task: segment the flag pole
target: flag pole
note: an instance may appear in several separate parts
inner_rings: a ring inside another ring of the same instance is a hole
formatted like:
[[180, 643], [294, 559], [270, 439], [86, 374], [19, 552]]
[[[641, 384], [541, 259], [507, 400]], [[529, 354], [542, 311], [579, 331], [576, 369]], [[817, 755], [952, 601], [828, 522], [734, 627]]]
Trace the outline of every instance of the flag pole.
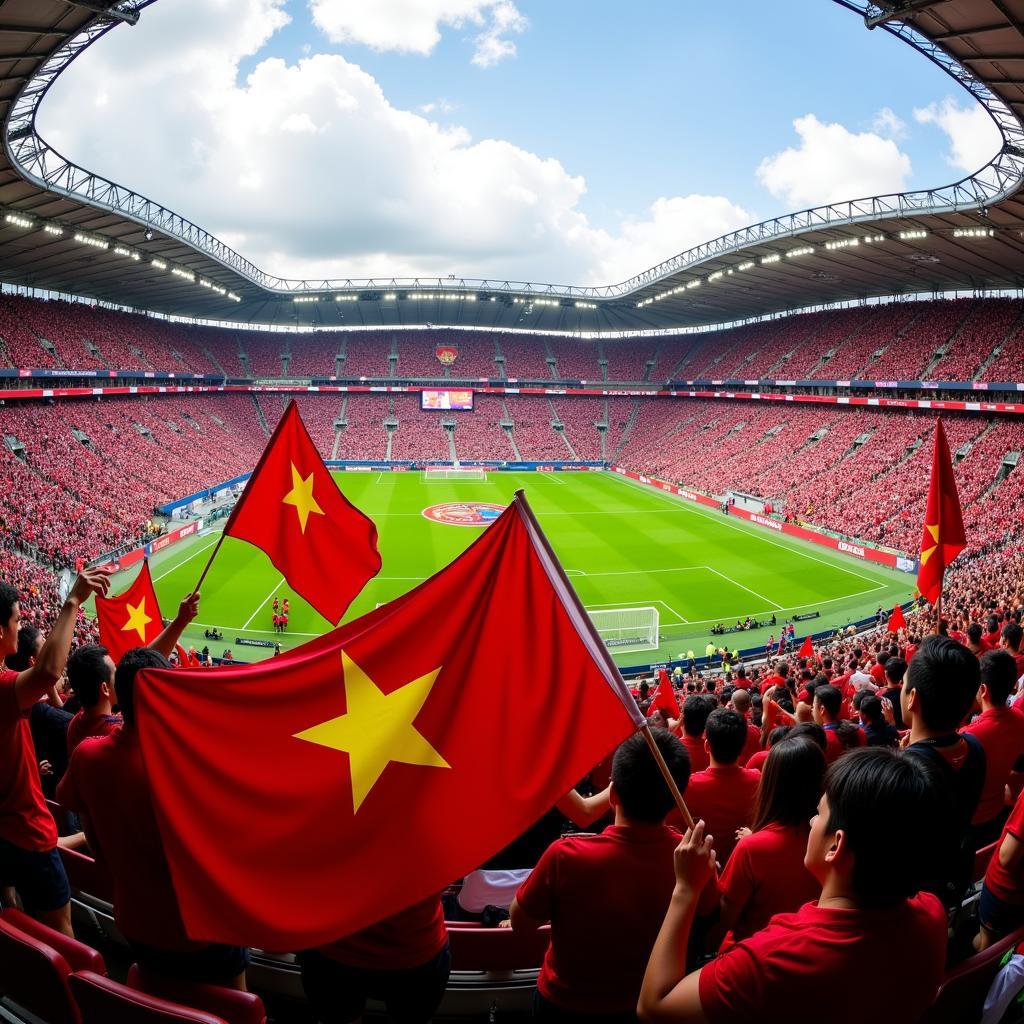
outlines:
[[204, 567], [201, 575], [197, 583], [191, 593], [198, 593], [215, 558], [222, 544], [225, 535], [222, 530], [220, 537]]
[[695, 822], [674, 779], [654, 738], [649, 725], [645, 725], [641, 730], [649, 748], [659, 768], [681, 814], [687, 829], [693, 829]]

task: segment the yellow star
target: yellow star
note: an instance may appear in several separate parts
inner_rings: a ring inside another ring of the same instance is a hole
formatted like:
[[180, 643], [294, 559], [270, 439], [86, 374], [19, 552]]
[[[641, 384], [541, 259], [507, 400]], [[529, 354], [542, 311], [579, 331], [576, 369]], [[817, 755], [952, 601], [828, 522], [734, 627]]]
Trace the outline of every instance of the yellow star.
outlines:
[[347, 713], [295, 734], [296, 738], [348, 753], [353, 793], [353, 812], [357, 811], [391, 761], [405, 764], [446, 768], [451, 767], [412, 724], [425, 702], [441, 669], [437, 669], [408, 683], [389, 694], [384, 694], [368, 676], [342, 650], [341, 654]]
[[301, 532], [304, 534], [310, 513], [325, 515], [313, 496], [313, 472], [303, 479], [292, 462], [291, 466], [292, 482], [292, 490], [282, 499], [283, 503], [292, 505], [296, 507], [299, 518]]
[[925, 530], [929, 532], [936, 543], [931, 547], [922, 551], [921, 556], [921, 562], [922, 566], [926, 564], [933, 553], [937, 550], [939, 535], [939, 524], [933, 526], [926, 523]]
[[121, 627], [122, 631], [136, 630], [139, 635], [141, 644], [146, 642], [146, 625], [153, 621], [151, 617], [146, 615], [145, 610], [146, 599], [144, 595], [136, 606], [126, 603], [129, 615], [127, 622]]

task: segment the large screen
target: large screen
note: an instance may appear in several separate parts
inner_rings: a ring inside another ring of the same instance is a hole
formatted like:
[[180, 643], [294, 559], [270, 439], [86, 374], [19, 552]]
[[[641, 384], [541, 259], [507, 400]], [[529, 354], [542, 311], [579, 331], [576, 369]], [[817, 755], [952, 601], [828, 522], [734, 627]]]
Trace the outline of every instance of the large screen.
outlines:
[[474, 393], [472, 389], [423, 389], [420, 393], [422, 410], [437, 411], [459, 410], [470, 411], [474, 409]]

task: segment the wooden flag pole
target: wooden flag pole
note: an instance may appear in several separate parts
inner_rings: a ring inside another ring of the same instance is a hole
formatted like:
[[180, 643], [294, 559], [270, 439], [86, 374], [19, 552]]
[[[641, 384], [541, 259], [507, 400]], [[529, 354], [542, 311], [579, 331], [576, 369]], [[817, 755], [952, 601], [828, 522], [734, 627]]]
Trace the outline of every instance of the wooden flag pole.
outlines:
[[936, 618], [935, 625], [935, 634], [940, 636], [941, 632], [942, 612], [942, 589], [940, 589], [935, 606], [935, 614]]
[[647, 744], [670, 790], [683, 819], [687, 829], [693, 829], [695, 823], [688, 809], [681, 793], [674, 779], [671, 774], [659, 748], [654, 738], [649, 725], [645, 725], [642, 729]]
[[201, 575], [196, 585], [193, 589], [192, 593], [198, 593], [215, 558], [223, 542], [225, 534], [222, 532], [218, 541], [205, 565]]

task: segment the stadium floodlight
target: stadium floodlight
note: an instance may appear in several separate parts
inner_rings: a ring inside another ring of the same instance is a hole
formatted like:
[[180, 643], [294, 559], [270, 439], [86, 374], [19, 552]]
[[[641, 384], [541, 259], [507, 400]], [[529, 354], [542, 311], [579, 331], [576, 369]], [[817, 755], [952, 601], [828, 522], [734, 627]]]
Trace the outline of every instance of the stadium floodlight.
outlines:
[[685, 286], [687, 290], [699, 287], [703, 282], [699, 279], [694, 279], [690, 281]]
[[863, 241], [867, 244], [878, 243], [885, 241], [885, 235], [880, 234], [872, 236], [864, 236]]
[[786, 258], [793, 258], [813, 254], [815, 250], [813, 246], [806, 246], [791, 250], [786, 253]]
[[241, 298], [236, 294], [232, 292], [227, 292], [227, 298], [228, 298], [236, 302], [241, 302]]
[[114, 247], [113, 251], [115, 255], [122, 256], [136, 260], [140, 260], [140, 254], [123, 246], [118, 245]]
[[760, 263], [763, 265], [773, 264], [778, 262], [781, 260], [781, 256], [778, 254], [774, 254], [760, 258]]
[[924, 230], [909, 230], [899, 232], [899, 239], [906, 241], [921, 239], [928, 236], [928, 231]]
[[74, 236], [74, 241], [78, 243], [86, 245], [103, 250], [107, 250], [110, 246], [109, 242], [101, 239], [86, 235], [80, 232], [76, 232]]
[[982, 238], [993, 237], [995, 233], [993, 228], [959, 228], [953, 230], [953, 237], [958, 238]]
[[173, 275], [181, 277], [195, 283], [196, 277], [195, 273], [180, 267], [175, 267], [170, 270]]
[[4, 218], [5, 222], [13, 226], [29, 229], [35, 225], [33, 220], [20, 214], [14, 213], [7, 213]]
[[64, 229], [58, 225], [50, 224], [46, 224], [43, 228], [44, 232], [54, 236], [62, 236], [64, 233]]
[[718, 280], [724, 276], [725, 272], [724, 270], [719, 270], [710, 274], [707, 278], [708, 282], [713, 282]]
[[830, 251], [838, 250], [857, 246], [861, 243], [859, 238], [849, 238], [840, 240], [827, 242], [825, 248]]
[[294, 303], [314, 303], [319, 301], [319, 296], [296, 296], [292, 299]]
[[335, 302], [357, 302], [359, 297], [355, 295], [335, 295]]
[[166, 270], [167, 266], [166, 262], [158, 258], [153, 258], [150, 265], [159, 270]]
[[576, 301], [574, 305], [578, 308], [591, 309], [596, 309], [598, 304], [580, 301]]
[[737, 270], [742, 271], [746, 271], [753, 268], [756, 264], [752, 261], [746, 261], [738, 265]]

